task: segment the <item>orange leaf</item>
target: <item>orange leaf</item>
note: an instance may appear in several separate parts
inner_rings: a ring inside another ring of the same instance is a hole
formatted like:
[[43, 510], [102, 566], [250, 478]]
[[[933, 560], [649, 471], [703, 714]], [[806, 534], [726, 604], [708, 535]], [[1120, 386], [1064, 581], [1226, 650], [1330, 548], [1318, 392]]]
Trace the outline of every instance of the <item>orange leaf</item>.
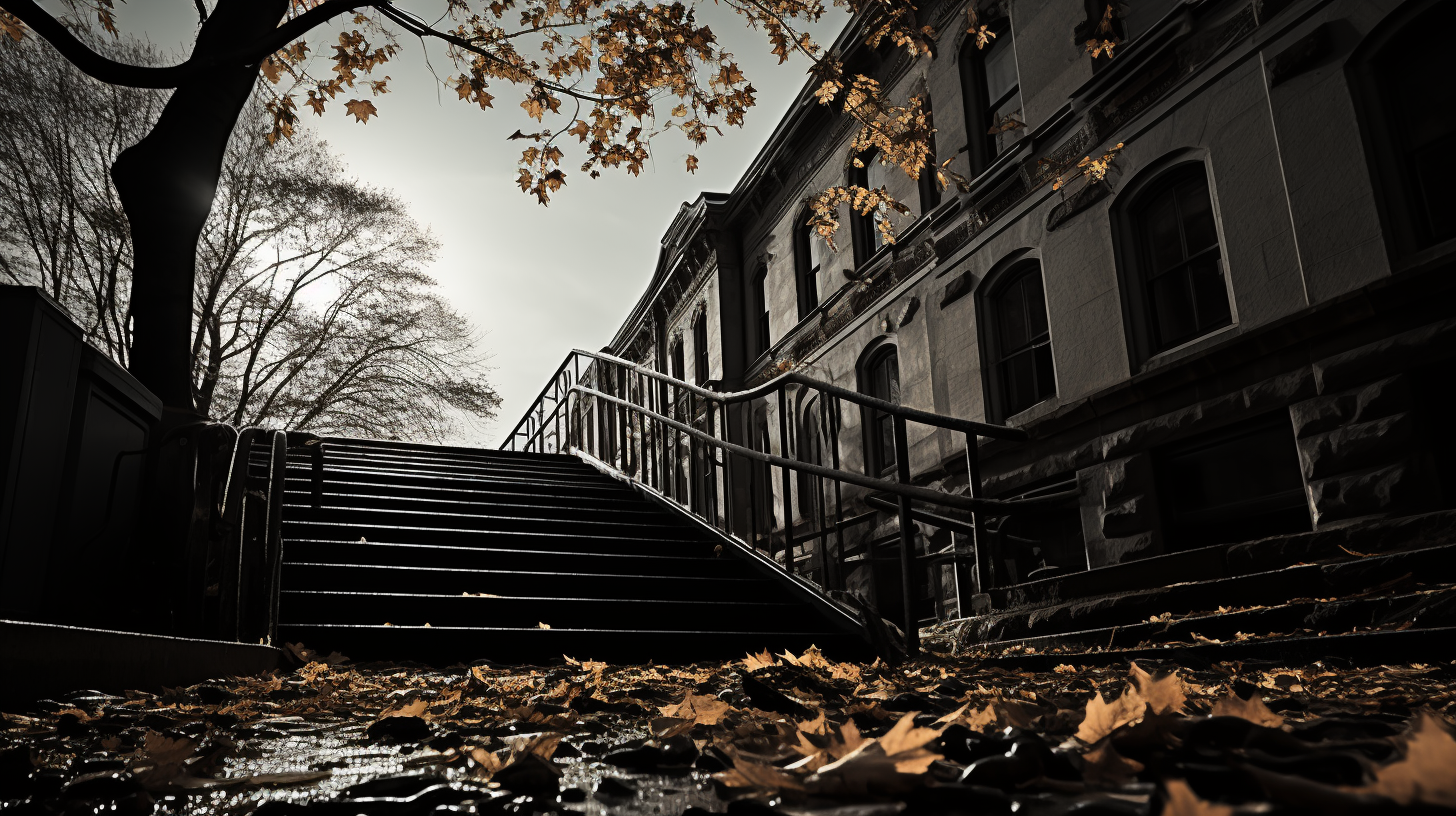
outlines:
[[370, 100], [348, 100], [345, 105], [348, 114], [353, 115], [360, 123], [366, 123], [370, 117], [377, 114], [377, 109]]

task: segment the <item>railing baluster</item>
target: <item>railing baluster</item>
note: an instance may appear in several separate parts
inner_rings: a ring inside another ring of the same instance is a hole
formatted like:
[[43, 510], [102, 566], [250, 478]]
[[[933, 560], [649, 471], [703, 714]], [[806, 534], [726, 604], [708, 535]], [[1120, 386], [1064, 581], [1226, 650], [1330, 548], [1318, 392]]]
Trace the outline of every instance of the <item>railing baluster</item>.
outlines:
[[[788, 466], [781, 466], [780, 471], [780, 483], [782, 494], [781, 505], [783, 509], [784, 538], [785, 546], [785, 569], [791, 573], [795, 572], [793, 553], [794, 540], [793, 525], [793, 510], [790, 472]], [[791, 458], [788, 442], [788, 417], [786, 388], [778, 390], [779, 436], [780, 455], [785, 459]]]
[[[901, 581], [905, 647], [908, 655], [918, 654], [918, 628], [913, 608], [913, 579], [912, 574], [914, 533], [909, 496], [899, 495], [899, 524]], [[899, 484], [910, 485], [910, 471], [906, 423], [903, 417], [894, 416], [893, 427], [897, 475]]]
[[[976, 560], [975, 587], [977, 593], [987, 593], [994, 584], [994, 566], [991, 560], [991, 547], [985, 527], [983, 513], [979, 511], [972, 511], [973, 526], [975, 531], [973, 546]], [[978, 438], [975, 434], [966, 433], [966, 450], [968, 469], [968, 480], [971, 497], [978, 499], [983, 498], [982, 481], [978, 447]]]

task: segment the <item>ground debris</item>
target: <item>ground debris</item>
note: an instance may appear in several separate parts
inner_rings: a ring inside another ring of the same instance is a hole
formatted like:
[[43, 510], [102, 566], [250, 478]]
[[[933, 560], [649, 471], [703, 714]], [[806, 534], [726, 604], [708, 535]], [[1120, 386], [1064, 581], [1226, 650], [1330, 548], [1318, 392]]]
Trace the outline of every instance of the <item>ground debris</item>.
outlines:
[[541, 667], [358, 665], [296, 646], [289, 653], [307, 662], [295, 671], [213, 681], [157, 694], [73, 691], [0, 717], [0, 806], [40, 812], [215, 813], [454, 812], [588, 814], [764, 813], [806, 814], [1100, 813], [1185, 814], [1430, 812], [1456, 806], [1456, 738], [1452, 737], [1454, 664], [1346, 668], [1332, 661], [1296, 666], [1229, 662], [1195, 669], [1143, 660], [1114, 667], [1081, 666], [1073, 654], [1051, 671], [1018, 670], [969, 657], [931, 657], [902, 665], [838, 663], [813, 648], [801, 655], [764, 652], [721, 664], [617, 666], [569, 658]]

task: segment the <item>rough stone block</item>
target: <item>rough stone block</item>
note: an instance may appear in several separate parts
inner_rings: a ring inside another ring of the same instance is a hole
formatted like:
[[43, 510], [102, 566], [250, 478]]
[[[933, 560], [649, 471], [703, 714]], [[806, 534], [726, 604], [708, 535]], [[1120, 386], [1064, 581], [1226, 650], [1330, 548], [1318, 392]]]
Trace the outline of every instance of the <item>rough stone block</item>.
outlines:
[[1140, 495], [1132, 497], [1112, 506], [1105, 508], [1102, 513], [1101, 528], [1104, 537], [1108, 539], [1125, 537], [1147, 531], [1150, 527], [1149, 518], [1151, 514], [1150, 504], [1145, 496]]
[[1309, 483], [1310, 499], [1315, 516], [1317, 527], [1336, 521], [1391, 512], [1418, 494], [1413, 468], [1407, 463], [1403, 462], [1363, 473], [1340, 476]]
[[1300, 439], [1327, 432], [1348, 422], [1355, 412], [1355, 397], [1351, 394], [1339, 394], [1318, 397], [1294, 404], [1289, 407], [1296, 437]]
[[1402, 458], [1412, 451], [1415, 441], [1415, 423], [1412, 414], [1407, 412], [1369, 422], [1349, 424], [1326, 433], [1298, 440], [1298, 446], [1302, 469], [1307, 480], [1316, 480], [1371, 467]]

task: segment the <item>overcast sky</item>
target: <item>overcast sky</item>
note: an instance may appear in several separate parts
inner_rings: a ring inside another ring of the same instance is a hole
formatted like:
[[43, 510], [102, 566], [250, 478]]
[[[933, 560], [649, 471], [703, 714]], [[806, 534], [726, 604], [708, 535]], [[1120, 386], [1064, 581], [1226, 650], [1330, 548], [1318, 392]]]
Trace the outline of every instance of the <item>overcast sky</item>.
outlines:
[[[522, 113], [517, 92], [496, 86], [496, 109], [485, 113], [438, 86], [417, 40], [401, 39], [407, 51], [384, 68], [392, 92], [374, 100], [380, 114], [366, 125], [347, 117], [338, 103], [322, 119], [301, 107], [302, 119], [328, 141], [359, 179], [394, 190], [407, 202], [414, 217], [440, 237], [443, 251], [431, 270], [449, 299], [475, 323], [493, 368], [492, 379], [505, 401], [495, 424], [458, 441], [495, 444], [517, 421], [571, 348], [597, 349], [607, 343], [651, 277], [661, 237], [682, 202], [694, 200], [701, 191], [728, 192], [762, 146], [804, 82], [805, 60], [778, 65], [762, 33], [748, 30], [727, 8], [704, 2], [698, 13], [733, 53], [757, 91], [758, 104], [750, 110], [745, 125], [693, 152], [702, 160], [696, 175], [683, 170], [689, 144], [674, 132], [655, 142], [655, 161], [640, 178], [611, 170], [595, 181], [574, 170], [580, 163], [579, 154], [566, 153], [567, 184], [546, 208], [520, 192], [514, 181], [522, 142], [507, 142], [505, 136], [536, 123]], [[197, 18], [191, 0], [127, 0], [116, 13], [122, 30], [184, 54], [195, 36]], [[445, 0], [405, 0], [396, 4], [431, 20], [438, 18]], [[431, 62], [442, 79], [454, 68], [440, 49], [430, 47]], [[837, 9], [835, 19], [815, 28], [821, 42], [829, 40], [845, 19]], [[309, 37], [313, 54], [326, 53], [329, 35]]]

